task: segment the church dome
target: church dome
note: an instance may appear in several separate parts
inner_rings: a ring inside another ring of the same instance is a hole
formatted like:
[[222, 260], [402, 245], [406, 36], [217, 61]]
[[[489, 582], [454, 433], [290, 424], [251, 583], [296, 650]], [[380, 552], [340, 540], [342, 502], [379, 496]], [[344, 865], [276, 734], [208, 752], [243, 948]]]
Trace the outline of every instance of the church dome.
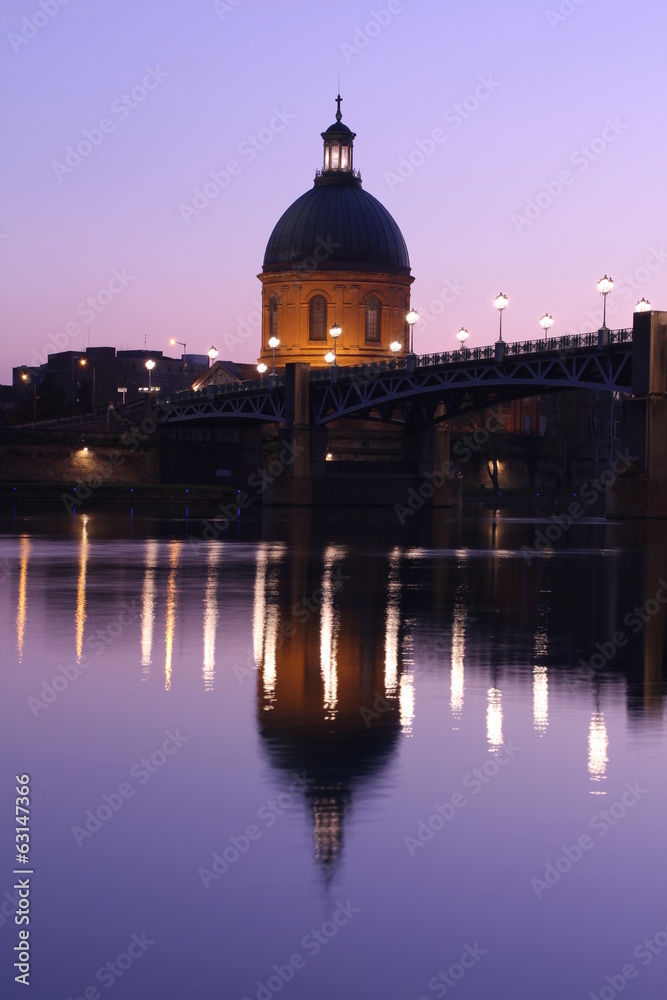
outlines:
[[275, 226], [266, 247], [262, 270], [258, 277], [262, 286], [262, 324], [260, 362], [272, 368], [297, 362], [317, 367], [366, 364], [403, 356], [409, 351], [410, 329], [406, 319], [410, 309], [410, 292], [413, 280], [408, 252], [401, 230], [386, 208], [375, 198], [362, 189], [361, 175], [354, 169], [354, 132], [342, 122], [340, 94], [335, 122], [321, 134], [323, 142], [323, 162], [312, 187], [288, 208]]
[[357, 185], [339, 182], [315, 187], [296, 200], [286, 211], [276, 225], [267, 244], [263, 265], [264, 272], [284, 270], [314, 258], [318, 269], [363, 269], [409, 274], [410, 265], [407, 247], [398, 225], [384, 206], [376, 199]]
[[406, 244], [398, 225], [384, 206], [374, 197], [362, 189], [360, 175], [353, 170], [353, 142], [356, 134], [341, 122], [340, 104], [337, 121], [321, 135], [324, 141], [324, 168], [316, 175], [314, 187], [295, 201], [280, 218], [269, 238], [263, 262], [263, 272], [275, 272], [297, 267], [315, 261], [310, 270], [367, 270], [410, 275], [410, 262]]

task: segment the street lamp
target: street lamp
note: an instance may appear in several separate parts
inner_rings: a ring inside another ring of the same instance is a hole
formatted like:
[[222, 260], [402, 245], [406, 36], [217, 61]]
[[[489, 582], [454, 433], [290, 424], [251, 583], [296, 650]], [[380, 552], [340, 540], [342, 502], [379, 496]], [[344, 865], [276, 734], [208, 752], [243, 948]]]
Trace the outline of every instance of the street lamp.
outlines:
[[263, 377], [265, 373], [267, 370], [267, 366], [265, 363], [261, 362], [257, 365], [257, 371], [259, 372], [261, 381], [263, 381]]
[[152, 391], [152, 371], [156, 366], [155, 360], [150, 359], [146, 361], [145, 366], [148, 371], [149, 380], [148, 389], [149, 393], [153, 392]]
[[185, 342], [180, 342], [173, 338], [169, 341], [171, 345], [178, 345], [183, 347], [182, 362], [183, 360], [183, 370], [184, 388], [187, 388], [186, 365], [185, 356], [187, 353], [187, 346]]
[[457, 332], [456, 336], [460, 344], [461, 351], [463, 351], [465, 347], [466, 342], [469, 337], [469, 333], [466, 328], [462, 328]]
[[651, 312], [651, 303], [645, 298], [643, 298], [637, 302], [634, 311], [638, 313]]
[[549, 332], [554, 322], [553, 318], [550, 314], [546, 314], [541, 317], [540, 321], [540, 325], [544, 331], [545, 340], [548, 338]]
[[406, 317], [406, 322], [408, 323], [410, 330], [410, 353], [414, 354], [414, 327], [419, 319], [419, 315], [417, 311], [411, 308]]
[[604, 330], [607, 328], [606, 323], [606, 300], [608, 295], [613, 289], [614, 285], [614, 281], [606, 275], [597, 283], [597, 289], [603, 297], [603, 320], [602, 329]]
[[328, 363], [329, 366], [336, 361], [336, 356], [334, 352], [329, 351], [325, 356], [324, 360]]
[[280, 340], [275, 336], [270, 338], [268, 342], [268, 346], [272, 349], [273, 353], [273, 360], [272, 375], [276, 375], [275, 368], [275, 352], [276, 348], [280, 345]]
[[219, 353], [217, 349], [213, 345], [208, 352], [208, 356], [210, 360], [210, 364], [212, 365], [217, 357]]
[[94, 412], [95, 410], [95, 382], [96, 378], [95, 369], [95, 365], [90, 362], [85, 358], [81, 358], [79, 363], [83, 367], [90, 365], [93, 374], [92, 379], [92, 406]]
[[33, 423], [37, 422], [36, 421], [36, 382], [35, 375], [30, 376], [24, 371], [21, 375], [22, 380], [27, 383], [31, 382], [33, 387]]
[[502, 342], [502, 318], [503, 312], [508, 303], [508, 298], [502, 291], [495, 299], [493, 303], [494, 307], [499, 311], [500, 322], [499, 329], [499, 342]]
[[331, 327], [329, 332], [331, 337], [334, 339], [334, 358], [333, 363], [336, 364], [336, 357], [337, 339], [342, 335], [342, 330], [339, 324], [336, 321], [332, 327]]

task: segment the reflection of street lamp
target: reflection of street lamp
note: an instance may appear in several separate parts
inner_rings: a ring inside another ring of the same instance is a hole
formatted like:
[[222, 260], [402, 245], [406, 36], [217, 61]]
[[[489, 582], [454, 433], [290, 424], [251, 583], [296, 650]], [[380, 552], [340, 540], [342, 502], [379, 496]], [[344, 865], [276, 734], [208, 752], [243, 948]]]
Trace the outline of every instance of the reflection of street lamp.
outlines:
[[336, 355], [337, 341], [338, 337], [342, 334], [342, 330], [339, 324], [336, 321], [332, 327], [331, 327], [329, 332], [331, 337], [334, 339], [334, 354], [333, 363], [336, 364]]
[[414, 354], [414, 327], [419, 319], [419, 315], [417, 311], [412, 308], [406, 317], [406, 322], [408, 323], [410, 330], [410, 353]]
[[273, 360], [272, 375], [276, 375], [275, 368], [275, 352], [276, 348], [280, 345], [280, 340], [276, 337], [271, 337], [268, 342], [268, 346], [272, 349], [273, 353]]
[[25, 383], [31, 382], [33, 387], [33, 424], [36, 420], [36, 380], [34, 374], [31, 377], [28, 373], [24, 372], [21, 374], [21, 378]]
[[183, 356], [182, 354], [183, 369], [184, 387], [187, 388], [186, 365], [185, 356], [187, 352], [187, 346], [185, 342], [180, 342], [173, 338], [170, 341], [171, 345], [178, 345], [183, 347]]
[[460, 344], [461, 351], [463, 351], [466, 342], [469, 337], [469, 333], [466, 328], [462, 328], [457, 332], [456, 337]]
[[145, 366], [148, 371], [149, 380], [148, 389], [149, 393], [153, 392], [152, 391], [152, 370], [155, 368], [156, 364], [152, 359], [146, 360]]
[[210, 360], [210, 364], [212, 365], [217, 357], [219, 353], [217, 349], [213, 345], [208, 352], [208, 356]]
[[79, 363], [83, 367], [90, 365], [93, 374], [92, 379], [92, 406], [94, 412], [95, 410], [95, 394], [96, 396], [95, 387], [95, 365], [90, 362], [85, 358], [81, 358]]
[[602, 294], [604, 303], [603, 308], [603, 320], [602, 329], [604, 330], [607, 328], [606, 323], [606, 300], [608, 295], [613, 289], [614, 285], [614, 281], [606, 275], [597, 283], [598, 291]]
[[540, 325], [544, 331], [545, 340], [548, 338], [549, 332], [554, 322], [553, 318], [550, 314], [546, 314], [541, 317], [540, 321]]
[[645, 298], [643, 298], [637, 302], [634, 312], [638, 313], [649, 312], [651, 311], [651, 303]]
[[495, 299], [493, 303], [495, 308], [499, 311], [500, 320], [499, 331], [499, 341], [502, 342], [502, 318], [503, 312], [508, 303], [508, 298], [502, 291]]

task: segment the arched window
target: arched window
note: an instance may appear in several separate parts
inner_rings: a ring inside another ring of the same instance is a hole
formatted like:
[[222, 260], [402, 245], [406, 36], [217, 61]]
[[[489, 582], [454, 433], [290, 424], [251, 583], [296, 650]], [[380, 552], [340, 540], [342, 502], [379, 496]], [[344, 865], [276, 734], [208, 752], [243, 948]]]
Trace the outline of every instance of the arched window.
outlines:
[[269, 302], [269, 338], [278, 337], [278, 300], [275, 295], [271, 295]]
[[309, 305], [309, 339], [313, 341], [327, 342], [327, 302], [324, 296], [318, 294], [313, 296], [310, 300]]
[[380, 300], [375, 296], [370, 296], [366, 303], [365, 320], [365, 339], [367, 343], [381, 343], [381, 320], [382, 306]]

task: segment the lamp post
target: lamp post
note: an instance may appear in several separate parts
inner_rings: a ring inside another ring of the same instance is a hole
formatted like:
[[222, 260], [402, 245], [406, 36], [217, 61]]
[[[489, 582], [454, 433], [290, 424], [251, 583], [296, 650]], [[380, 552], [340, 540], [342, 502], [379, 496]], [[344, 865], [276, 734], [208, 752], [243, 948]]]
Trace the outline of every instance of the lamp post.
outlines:
[[339, 324], [336, 321], [332, 327], [331, 327], [329, 332], [334, 341], [334, 354], [333, 363], [336, 364], [337, 363], [336, 358], [337, 338], [341, 336], [342, 330]]
[[30, 375], [26, 372], [21, 373], [21, 378], [25, 383], [31, 382], [33, 389], [33, 423], [37, 422], [36, 421], [36, 380], [34, 374]]
[[213, 365], [219, 353], [217, 349], [213, 345], [208, 352], [208, 356], [210, 361], [210, 365]]
[[640, 299], [635, 306], [635, 312], [638, 313], [651, 312], [651, 303], [645, 298]]
[[272, 375], [275, 376], [275, 352], [276, 348], [280, 345], [280, 340], [276, 337], [271, 337], [268, 342], [268, 346], [272, 349], [273, 354], [273, 358]]
[[411, 309], [408, 313], [405, 318], [410, 330], [409, 345], [409, 352], [406, 361], [406, 371], [410, 374], [414, 374], [416, 367], [416, 357], [414, 353], [414, 327], [419, 319], [419, 314], [415, 309]]
[[182, 361], [183, 363], [183, 372], [184, 388], [187, 388], [186, 365], [185, 356], [187, 352], [187, 346], [185, 342], [176, 341], [173, 337], [170, 341], [171, 345], [178, 345], [183, 347]]
[[462, 328], [457, 332], [456, 337], [460, 344], [461, 353], [463, 354], [465, 347], [465, 345], [469, 337], [469, 333], [466, 328]]
[[549, 314], [544, 314], [539, 321], [542, 328], [544, 332], [545, 340], [548, 338], [550, 330], [554, 322], [553, 317]]
[[92, 403], [93, 413], [95, 410], [95, 395], [96, 397], [95, 384], [96, 380], [95, 365], [90, 362], [85, 358], [81, 358], [79, 363], [83, 367], [89, 366], [92, 370]]
[[149, 395], [152, 391], [152, 372], [156, 365], [155, 361], [151, 359], [146, 361], [145, 366], [148, 371], [148, 379], [149, 377], [148, 389]]
[[324, 359], [327, 363], [329, 367], [329, 373], [332, 383], [338, 382], [339, 369], [336, 362], [336, 356], [335, 352], [328, 351]]
[[419, 314], [415, 309], [411, 309], [406, 316], [406, 322], [408, 323], [410, 330], [410, 341], [409, 350], [411, 354], [414, 354], [414, 326], [419, 320]]
[[402, 346], [400, 342], [395, 340], [389, 345], [389, 349], [392, 353], [392, 357], [394, 368], [396, 365], [396, 358], [397, 352], [401, 350]]
[[608, 294], [610, 294], [614, 286], [614, 281], [605, 274], [602, 279], [598, 282], [597, 287], [598, 290], [603, 297], [603, 319], [602, 330], [607, 330], [606, 319], [606, 302]]
[[257, 366], [257, 370], [260, 375], [260, 379], [263, 383], [263, 377], [267, 369], [267, 365], [261, 361]]
[[503, 312], [508, 303], [508, 298], [502, 291], [495, 299], [493, 303], [495, 308], [499, 311], [499, 342], [502, 342], [502, 320]]

